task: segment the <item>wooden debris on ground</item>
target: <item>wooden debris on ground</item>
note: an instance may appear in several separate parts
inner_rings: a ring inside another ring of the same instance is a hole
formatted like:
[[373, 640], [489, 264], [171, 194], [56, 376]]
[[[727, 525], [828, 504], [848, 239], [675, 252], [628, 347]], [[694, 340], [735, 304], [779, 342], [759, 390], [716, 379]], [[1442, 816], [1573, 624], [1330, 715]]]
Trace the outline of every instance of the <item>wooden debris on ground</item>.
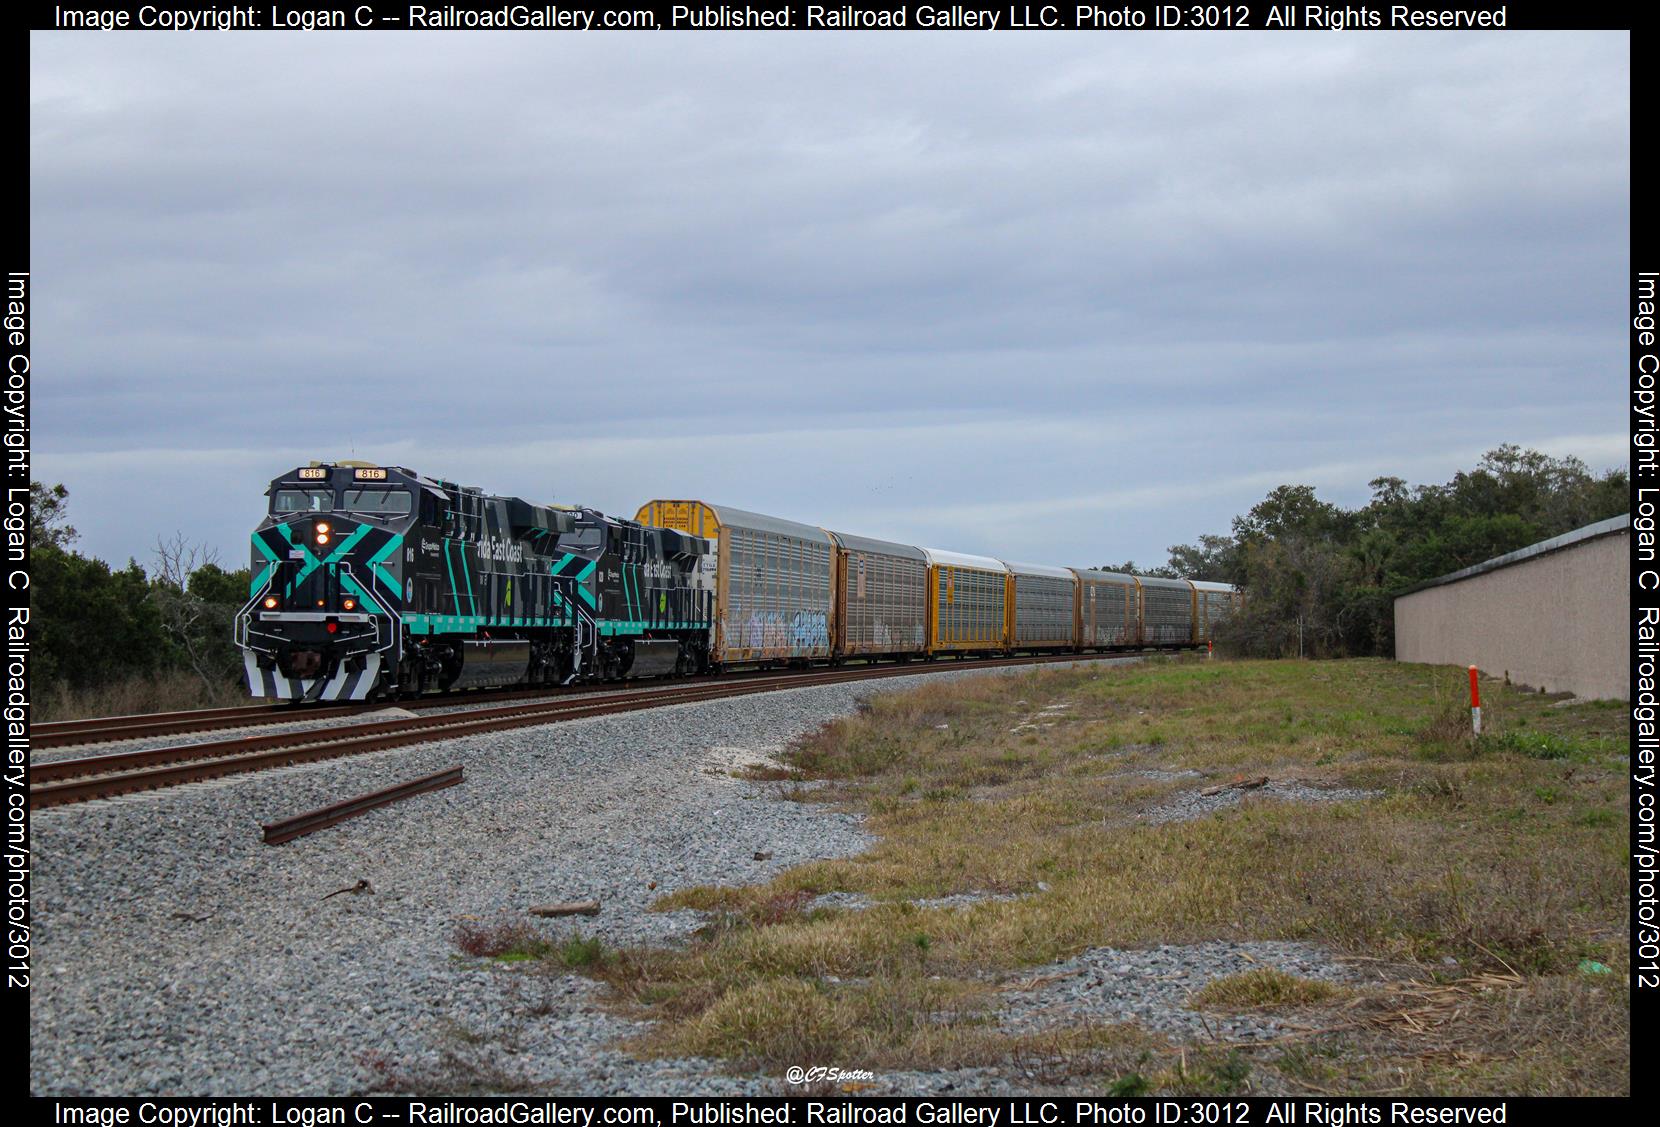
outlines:
[[1203, 796], [1213, 796], [1231, 789], [1253, 789], [1265, 786], [1269, 781], [1269, 776], [1257, 776], [1253, 777], [1240, 777], [1229, 782], [1210, 787], [1199, 792]]

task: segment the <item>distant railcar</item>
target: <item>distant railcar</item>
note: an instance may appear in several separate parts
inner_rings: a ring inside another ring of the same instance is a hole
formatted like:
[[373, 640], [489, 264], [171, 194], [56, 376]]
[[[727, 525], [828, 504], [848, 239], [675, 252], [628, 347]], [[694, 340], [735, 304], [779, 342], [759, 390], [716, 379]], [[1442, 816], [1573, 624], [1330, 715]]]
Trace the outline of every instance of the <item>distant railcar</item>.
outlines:
[[1188, 580], [1195, 592], [1196, 642], [1207, 643], [1214, 638], [1217, 625], [1238, 608], [1238, 593], [1231, 585], [1207, 581]]
[[1007, 588], [1009, 601], [1007, 647], [1012, 651], [1035, 651], [1077, 647], [1076, 601], [1077, 577], [1068, 569], [1050, 566], [1002, 561], [1008, 570]]
[[835, 609], [832, 619], [833, 650], [837, 659], [891, 657], [910, 659], [927, 653], [928, 589], [928, 559], [920, 548], [831, 531], [836, 546]]
[[929, 605], [928, 648], [930, 655], [1001, 651], [1007, 648], [1008, 568], [994, 558], [923, 548], [929, 564]]
[[1078, 647], [1082, 650], [1093, 650], [1127, 648], [1140, 645], [1141, 613], [1140, 587], [1133, 575], [1088, 569], [1072, 569], [1078, 580], [1076, 614]]
[[1178, 646], [1195, 644], [1195, 593], [1188, 581], [1145, 576], [1135, 576], [1141, 592], [1141, 644], [1149, 646]]

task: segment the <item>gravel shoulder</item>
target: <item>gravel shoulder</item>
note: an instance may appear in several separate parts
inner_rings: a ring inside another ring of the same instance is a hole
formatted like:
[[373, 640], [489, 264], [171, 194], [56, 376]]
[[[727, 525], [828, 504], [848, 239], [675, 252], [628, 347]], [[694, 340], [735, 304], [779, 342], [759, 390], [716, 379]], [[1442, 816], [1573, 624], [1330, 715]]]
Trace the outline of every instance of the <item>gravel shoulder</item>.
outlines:
[[[929, 679], [905, 678], [786, 691], [463, 739], [46, 811], [34, 816], [36, 960], [31, 1001], [31, 1090], [37, 1094], [348, 1094], [426, 1082], [455, 1091], [469, 1083], [592, 1093], [776, 1091], [776, 1079], [726, 1077], [712, 1061], [636, 1061], [609, 1047], [636, 1026], [596, 1008], [594, 985], [573, 976], [528, 978], [457, 955], [451, 936], [462, 919], [522, 918], [529, 904], [594, 897], [605, 905], [598, 917], [542, 923], [551, 939], [579, 933], [620, 944], [682, 940], [701, 920], [695, 912], [650, 913], [658, 896], [695, 884], [749, 884], [807, 860], [858, 854], [870, 841], [854, 817], [814, 804], [784, 801], [777, 785], [739, 780], [731, 769], [856, 708], [859, 700]], [[458, 763], [466, 765], [466, 784], [411, 800], [284, 846], [262, 845], [259, 824]], [[489, 1062], [468, 1066], [468, 1051], [481, 1043], [504, 1046]], [[328, 895], [364, 879], [374, 892]], [[999, 673], [967, 670], [928, 678]]]

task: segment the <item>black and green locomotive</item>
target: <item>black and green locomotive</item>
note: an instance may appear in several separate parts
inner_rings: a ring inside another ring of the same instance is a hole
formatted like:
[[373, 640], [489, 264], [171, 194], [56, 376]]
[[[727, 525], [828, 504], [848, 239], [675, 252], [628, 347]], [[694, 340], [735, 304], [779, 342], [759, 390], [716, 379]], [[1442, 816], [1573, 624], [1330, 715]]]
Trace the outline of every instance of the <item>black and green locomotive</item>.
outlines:
[[235, 626], [252, 695], [291, 701], [363, 700], [469, 685], [555, 684], [701, 672], [708, 668], [714, 598], [706, 539], [614, 518], [591, 509], [539, 505], [416, 474], [407, 469], [342, 462], [301, 466], [271, 482], [267, 517], [253, 534], [250, 597]]

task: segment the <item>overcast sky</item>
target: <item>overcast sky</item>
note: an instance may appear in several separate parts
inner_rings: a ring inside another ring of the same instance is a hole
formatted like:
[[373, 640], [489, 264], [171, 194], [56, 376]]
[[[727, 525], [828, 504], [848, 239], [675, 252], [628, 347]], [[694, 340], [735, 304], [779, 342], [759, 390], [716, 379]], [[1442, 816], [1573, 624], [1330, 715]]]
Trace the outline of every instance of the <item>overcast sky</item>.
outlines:
[[1378, 474], [1439, 482], [1506, 441], [1608, 467], [1625, 462], [1624, 365], [1630, 188], [1629, 37], [1625, 33], [1313, 34], [35, 34], [30, 47], [35, 476], [67, 485], [83, 552], [148, 563], [157, 534], [183, 533], [240, 567], [270, 477], [313, 458], [359, 457], [537, 500], [586, 503], [627, 516], [650, 497], [697, 497], [862, 534], [1041, 563], [1163, 562], [1167, 546], [1219, 531], [1278, 483], [1311, 483], [1330, 501], [1359, 505]]

